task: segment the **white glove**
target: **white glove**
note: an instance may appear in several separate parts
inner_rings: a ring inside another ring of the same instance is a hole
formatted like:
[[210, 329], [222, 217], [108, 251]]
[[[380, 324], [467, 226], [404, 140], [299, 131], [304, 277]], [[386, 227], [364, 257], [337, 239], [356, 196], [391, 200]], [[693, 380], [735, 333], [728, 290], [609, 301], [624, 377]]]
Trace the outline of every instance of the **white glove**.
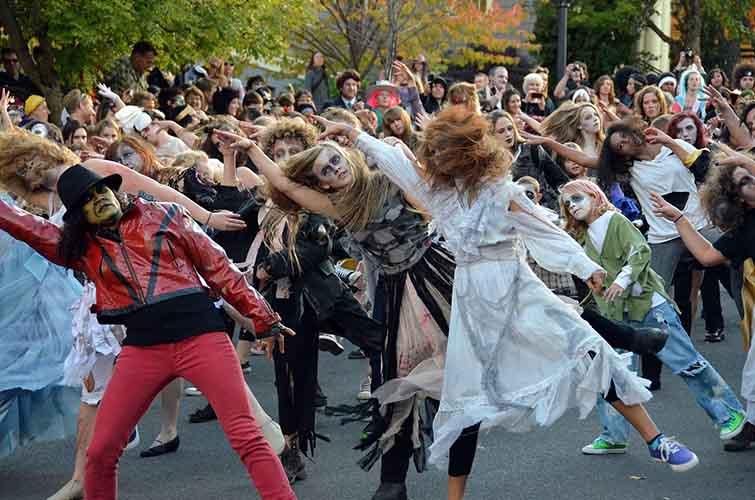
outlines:
[[98, 83], [97, 87], [99, 95], [111, 101], [116, 102], [120, 97], [115, 93], [107, 86], [103, 83]]

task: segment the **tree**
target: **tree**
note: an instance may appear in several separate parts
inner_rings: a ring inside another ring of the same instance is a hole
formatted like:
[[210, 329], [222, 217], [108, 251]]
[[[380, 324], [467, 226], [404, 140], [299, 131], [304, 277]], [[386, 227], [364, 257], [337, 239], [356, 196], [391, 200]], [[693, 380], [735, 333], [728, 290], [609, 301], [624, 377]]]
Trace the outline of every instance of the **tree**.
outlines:
[[[632, 64], [637, 62], [640, 57], [635, 56], [635, 45], [643, 26], [644, 14], [634, 0], [572, 0], [568, 15], [568, 30], [567, 61], [580, 60], [587, 63], [592, 78], [605, 74], [611, 74], [616, 67], [622, 64]], [[551, 69], [552, 73], [556, 74], [557, 30], [557, 10], [554, 2], [547, 0], [540, 0], [537, 9], [537, 18], [535, 26], [535, 38], [541, 45], [541, 55], [542, 63]]]
[[59, 116], [63, 91], [70, 87], [90, 87], [117, 58], [129, 54], [132, 44], [141, 39], [150, 41], [159, 51], [158, 61], [161, 67], [175, 69], [186, 63], [214, 55], [225, 55], [232, 51], [241, 57], [256, 58], [277, 56], [287, 48], [287, 31], [303, 20], [302, 11], [303, 0], [257, 0], [252, 7], [244, 0], [111, 0], [107, 2], [99, 0], [0, 0], [0, 23], [11, 47], [17, 51], [23, 70], [44, 92], [54, 116]]
[[703, 35], [714, 35], [703, 28], [712, 25], [716, 27], [717, 34], [723, 34], [725, 39], [737, 43], [745, 41], [755, 42], [755, 35], [748, 20], [748, 16], [753, 10], [752, 0], [676, 0], [674, 12], [675, 24], [680, 34], [680, 39], [675, 39], [665, 33], [651, 20], [650, 15], [655, 12], [655, 0], [642, 0], [643, 8], [646, 15], [646, 25], [673, 49], [690, 48], [700, 55], [706, 45]]
[[340, 68], [353, 68], [363, 73], [370, 73], [379, 67], [387, 69], [396, 55], [412, 55], [425, 54], [428, 60], [441, 61], [446, 64], [483, 66], [490, 63], [511, 64], [517, 61], [516, 56], [510, 55], [511, 49], [532, 48], [529, 35], [517, 28], [526, 15], [520, 5], [505, 10], [496, 3], [488, 9], [481, 8], [477, 1], [461, 0], [319, 0], [312, 3], [310, 14], [312, 22], [302, 26], [296, 33], [295, 51], [299, 53], [321, 52], [331, 63]]

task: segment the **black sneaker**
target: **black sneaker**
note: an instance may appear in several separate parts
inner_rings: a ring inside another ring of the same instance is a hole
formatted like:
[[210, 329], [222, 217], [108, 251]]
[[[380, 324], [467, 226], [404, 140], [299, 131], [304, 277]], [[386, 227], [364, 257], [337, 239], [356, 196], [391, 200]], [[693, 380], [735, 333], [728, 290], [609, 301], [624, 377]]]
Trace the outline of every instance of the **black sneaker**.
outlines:
[[218, 419], [211, 405], [207, 404], [204, 408], [198, 409], [197, 411], [190, 415], [189, 420], [190, 423], [201, 423], [210, 421]]
[[372, 498], [372, 500], [406, 500], [408, 499], [406, 486], [405, 483], [395, 483], [381, 482], [380, 486]]
[[715, 343], [723, 341], [725, 338], [725, 334], [722, 327], [712, 332], [706, 332], [704, 340], [707, 342]]
[[243, 373], [251, 373], [251, 366], [249, 362], [248, 361], [246, 362], [241, 364], [240, 366], [242, 370]]
[[348, 358], [348, 359], [355, 360], [362, 359], [366, 359], [366, 355], [361, 349], [357, 349], [349, 353]]

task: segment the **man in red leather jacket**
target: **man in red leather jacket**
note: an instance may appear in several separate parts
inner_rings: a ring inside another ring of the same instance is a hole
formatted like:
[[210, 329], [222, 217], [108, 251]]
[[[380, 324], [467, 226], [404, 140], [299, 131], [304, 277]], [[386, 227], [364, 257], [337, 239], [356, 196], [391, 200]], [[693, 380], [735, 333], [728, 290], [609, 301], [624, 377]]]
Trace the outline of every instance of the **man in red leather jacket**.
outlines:
[[97, 287], [96, 311], [100, 322], [127, 326], [127, 337], [99, 409], [94, 434], [87, 453], [85, 496], [90, 500], [116, 499], [117, 464], [131, 431], [160, 390], [177, 376], [188, 379], [208, 397], [234, 450], [239, 454], [262, 498], [280, 500], [296, 499], [279, 460], [269, 445], [253, 418], [240, 365], [209, 291], [219, 294], [249, 320], [249, 329], [257, 332], [270, 351], [276, 341], [282, 347], [283, 335], [292, 335], [266, 301], [252, 288], [226, 255], [177, 204], [147, 202], [139, 199], [129, 203], [115, 195], [122, 181], [119, 175], [101, 177], [78, 164], [61, 174], [57, 190], [67, 210], [63, 228], [0, 201], [0, 228], [29, 245], [52, 262], [83, 272]]

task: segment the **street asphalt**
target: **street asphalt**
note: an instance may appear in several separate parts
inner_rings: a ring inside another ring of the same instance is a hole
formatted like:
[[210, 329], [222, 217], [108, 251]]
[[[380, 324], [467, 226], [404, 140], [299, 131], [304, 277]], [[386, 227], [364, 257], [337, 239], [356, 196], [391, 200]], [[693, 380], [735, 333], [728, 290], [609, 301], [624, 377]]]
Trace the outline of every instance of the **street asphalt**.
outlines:
[[[585, 456], [579, 450], [600, 431], [595, 412], [582, 422], [571, 412], [550, 428], [523, 434], [510, 434], [497, 429], [482, 434], [467, 498], [516, 500], [755, 500], [755, 450], [736, 454], [724, 452], [718, 434], [703, 411], [697, 405], [682, 380], [664, 369], [662, 389], [647, 406], [661, 430], [677, 437], [699, 455], [701, 465], [687, 473], [673, 473], [667, 466], [651, 461], [645, 445], [635, 432], [627, 455]], [[131, 500], [235, 500], [259, 498], [216, 422], [189, 425], [187, 415], [204, 404], [204, 399], [195, 397], [182, 400], [180, 429], [181, 445], [177, 453], [144, 460], [134, 451], [124, 454], [119, 470], [119, 498]], [[307, 462], [308, 478], [293, 487], [301, 500], [369, 500], [379, 481], [379, 465], [365, 473], [355, 464], [362, 454], [352, 450], [362, 424], [354, 423], [341, 426], [338, 418], [318, 414], [317, 431], [331, 439], [330, 443], [319, 441], [314, 462]], [[43, 500], [71, 477], [75, 439], [29, 446], [0, 461], [0, 500]], [[744, 354], [734, 304], [725, 296], [726, 341], [716, 344], [703, 343], [704, 327], [698, 319], [693, 336], [697, 346], [739, 394]], [[355, 397], [366, 363], [322, 353], [319, 378], [331, 404], [356, 403]], [[407, 480], [410, 500], [437, 500], [446, 498], [445, 471], [434, 469], [418, 476], [412, 469]], [[254, 357], [253, 372], [246, 377], [259, 400], [273, 416], [276, 412], [271, 364], [261, 357]], [[159, 429], [159, 405], [155, 403], [139, 425], [144, 449]]]

